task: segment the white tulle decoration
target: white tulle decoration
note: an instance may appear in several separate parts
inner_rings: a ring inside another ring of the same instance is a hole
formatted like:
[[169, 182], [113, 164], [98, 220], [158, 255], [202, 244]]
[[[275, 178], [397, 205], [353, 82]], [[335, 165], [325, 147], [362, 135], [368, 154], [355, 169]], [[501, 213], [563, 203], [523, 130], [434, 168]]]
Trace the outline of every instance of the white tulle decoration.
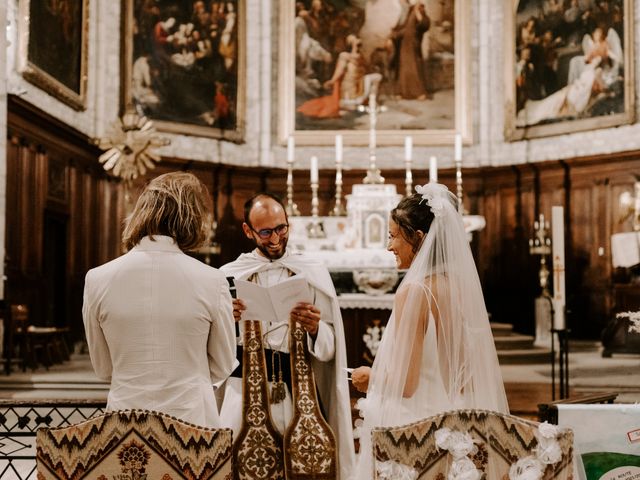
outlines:
[[544, 465], [534, 456], [529, 456], [519, 460], [509, 468], [509, 480], [540, 480], [544, 472]]
[[418, 477], [418, 471], [406, 465], [390, 460], [391, 461], [379, 462], [376, 463], [376, 470], [378, 474], [378, 478], [381, 480], [416, 480]]

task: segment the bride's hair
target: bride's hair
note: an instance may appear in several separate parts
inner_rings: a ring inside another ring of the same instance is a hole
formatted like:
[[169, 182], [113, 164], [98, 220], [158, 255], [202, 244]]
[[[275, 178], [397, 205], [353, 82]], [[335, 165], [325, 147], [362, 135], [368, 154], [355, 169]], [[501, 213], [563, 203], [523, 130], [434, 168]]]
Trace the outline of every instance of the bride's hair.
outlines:
[[397, 224], [404, 239], [411, 244], [414, 254], [420, 246], [423, 237], [417, 236], [417, 231], [421, 231], [426, 235], [430, 228], [434, 217], [432, 210], [424, 199], [422, 195], [417, 192], [409, 196], [404, 197], [390, 213], [392, 220]]

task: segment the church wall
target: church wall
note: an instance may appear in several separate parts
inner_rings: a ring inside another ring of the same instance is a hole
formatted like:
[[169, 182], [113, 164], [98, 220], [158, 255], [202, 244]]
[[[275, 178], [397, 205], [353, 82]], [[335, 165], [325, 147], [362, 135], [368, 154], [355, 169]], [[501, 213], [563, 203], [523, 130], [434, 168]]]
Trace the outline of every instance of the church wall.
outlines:
[[69, 128], [62, 123], [33, 109], [28, 103], [12, 98], [9, 102], [7, 156], [6, 222], [9, 226], [6, 237], [6, 304], [26, 303], [30, 310], [30, 321], [33, 325], [71, 327], [73, 340], [78, 340], [83, 334], [81, 312], [84, 277], [87, 270], [119, 255], [119, 234], [123, 216], [121, 186], [106, 175], [95, 163], [98, 150], [89, 145], [85, 136]]
[[[505, 59], [510, 53], [505, 50], [505, 21], [510, 2], [499, 0], [467, 0], [466, 6], [470, 11], [470, 35], [471, 109], [473, 144], [464, 148], [464, 161], [467, 166], [499, 166], [629, 151], [640, 148], [640, 128], [638, 124], [524, 141], [509, 142], [504, 140], [505, 83], [504, 78]], [[278, 48], [280, 1], [246, 0], [246, 109], [245, 142], [240, 144], [184, 135], [166, 134], [173, 142], [161, 150], [162, 156], [248, 166], [285, 166], [286, 150], [277, 140], [278, 100], [278, 62], [281, 55]], [[10, 40], [7, 61], [9, 93], [18, 95], [91, 138], [107, 135], [119, 112], [120, 52], [121, 30], [117, 21], [121, 14], [121, 2], [90, 2], [89, 27], [89, 72], [87, 109], [83, 112], [76, 112], [23, 79], [17, 71], [17, 0], [9, 0], [7, 7]], [[442, 167], [452, 166], [453, 147], [417, 147], [414, 156], [416, 166], [426, 167], [428, 155], [437, 155]], [[318, 155], [321, 168], [331, 168], [333, 164], [333, 147], [300, 147], [298, 151], [299, 167], [305, 167], [311, 155]], [[386, 169], [398, 168], [398, 161], [404, 157], [400, 140], [398, 147], [378, 148], [379, 165]], [[345, 146], [345, 163], [347, 168], [366, 168], [367, 148]], [[636, 58], [640, 58], [640, 22], [635, 21]], [[635, 74], [635, 87], [640, 86], [640, 75]], [[636, 72], [640, 67], [640, 62], [636, 61]]]

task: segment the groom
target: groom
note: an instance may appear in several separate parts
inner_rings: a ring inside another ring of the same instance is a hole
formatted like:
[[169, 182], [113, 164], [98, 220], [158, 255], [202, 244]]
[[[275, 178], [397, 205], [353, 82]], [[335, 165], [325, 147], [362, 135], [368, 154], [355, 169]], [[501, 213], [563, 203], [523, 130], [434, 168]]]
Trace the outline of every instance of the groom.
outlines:
[[[312, 288], [313, 304], [299, 303], [290, 313], [307, 333], [307, 345], [312, 358], [312, 364], [322, 412], [333, 430], [337, 444], [340, 479], [349, 479], [354, 462], [354, 450], [349, 392], [346, 373], [346, 352], [342, 320], [335, 290], [327, 269], [306, 255], [291, 253], [287, 248], [289, 225], [284, 206], [278, 198], [266, 193], [259, 193], [245, 202], [243, 231], [256, 247], [252, 252], [239, 255], [238, 259], [221, 267], [221, 271], [229, 278], [252, 281], [262, 286], [272, 286], [293, 275], [303, 275]], [[268, 378], [277, 378], [281, 371], [284, 377], [283, 393], [271, 406], [271, 417], [277, 429], [283, 434], [292, 419], [291, 383], [289, 361], [288, 328], [278, 328], [289, 324], [289, 318], [282, 318], [272, 324], [263, 321], [262, 330]], [[228, 380], [221, 409], [221, 416], [237, 434], [241, 427], [242, 417], [242, 380], [242, 369], [237, 369]], [[242, 312], [246, 309], [242, 299], [235, 299], [234, 304], [234, 317], [242, 330]]]

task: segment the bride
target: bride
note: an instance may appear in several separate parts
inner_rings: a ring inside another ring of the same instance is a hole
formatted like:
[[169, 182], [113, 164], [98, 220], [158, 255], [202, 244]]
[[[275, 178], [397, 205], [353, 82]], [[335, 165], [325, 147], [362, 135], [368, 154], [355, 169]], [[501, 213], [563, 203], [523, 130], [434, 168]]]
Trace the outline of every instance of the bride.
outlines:
[[408, 270], [396, 293], [393, 310], [372, 368], [360, 367], [352, 373], [353, 386], [368, 395], [357, 403], [364, 421], [360, 427], [360, 454], [355, 479], [374, 479], [370, 429], [380, 426], [403, 425], [448, 410], [467, 408], [486, 409], [508, 414], [508, 406], [480, 283], [461, 217], [455, 207], [456, 199], [443, 184], [430, 183], [416, 188], [417, 193], [403, 199], [391, 213], [388, 249], [395, 254], [398, 268]]

